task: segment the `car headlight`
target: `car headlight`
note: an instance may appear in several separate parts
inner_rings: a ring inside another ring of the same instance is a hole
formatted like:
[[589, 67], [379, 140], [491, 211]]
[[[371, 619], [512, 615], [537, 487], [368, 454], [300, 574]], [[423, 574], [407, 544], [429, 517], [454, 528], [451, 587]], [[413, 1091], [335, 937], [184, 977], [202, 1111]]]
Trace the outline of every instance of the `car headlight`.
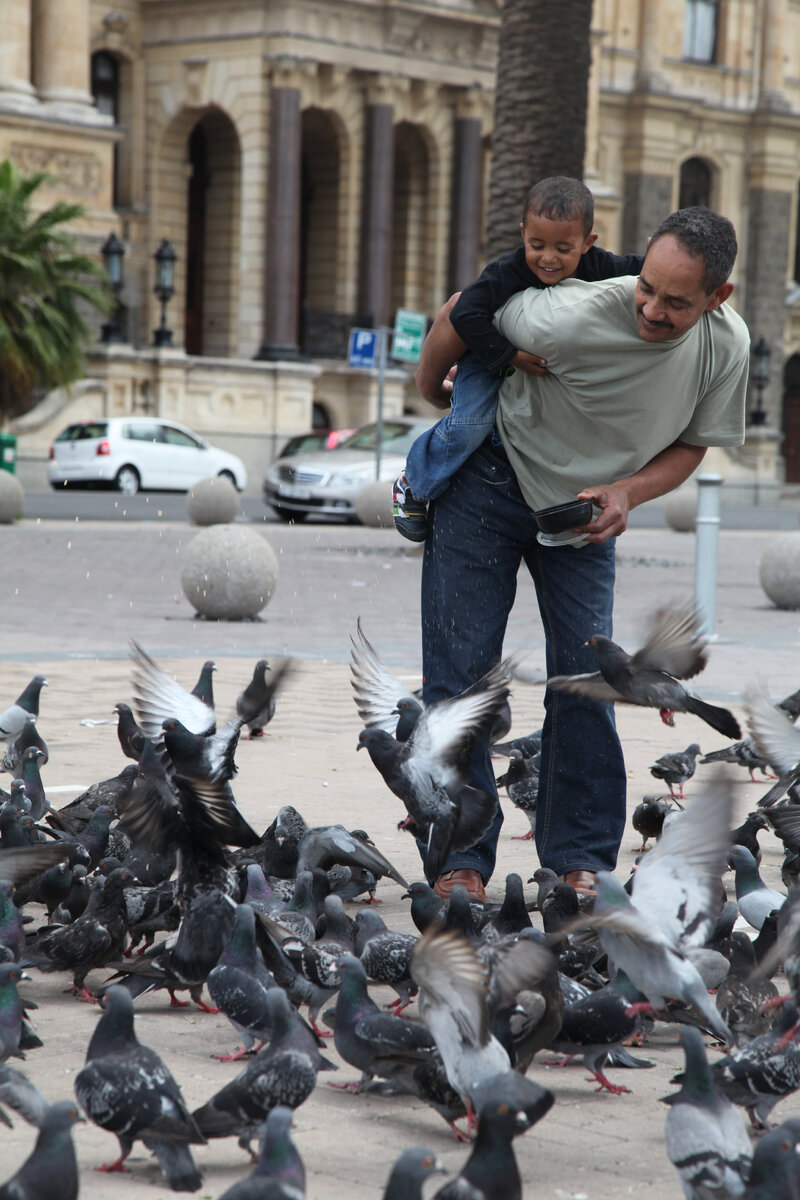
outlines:
[[329, 484], [335, 486], [352, 487], [367, 483], [372, 478], [374, 478], [374, 465], [352, 469], [345, 472], [332, 474], [330, 477]]

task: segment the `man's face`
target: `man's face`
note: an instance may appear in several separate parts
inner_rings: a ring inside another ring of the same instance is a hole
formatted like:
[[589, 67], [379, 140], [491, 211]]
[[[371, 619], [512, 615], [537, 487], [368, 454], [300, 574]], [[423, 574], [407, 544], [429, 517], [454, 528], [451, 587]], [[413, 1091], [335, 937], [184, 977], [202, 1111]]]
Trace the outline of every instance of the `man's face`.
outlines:
[[563, 221], [554, 220], [528, 212], [520, 229], [524, 243], [527, 266], [544, 285], [552, 285], [574, 275], [581, 256], [596, 240], [596, 234], [584, 235], [582, 219]]
[[649, 247], [639, 277], [635, 293], [635, 305], [638, 334], [642, 340], [649, 342], [664, 342], [678, 339], [697, 323], [703, 313], [717, 308], [732, 292], [732, 285], [726, 282], [709, 295], [705, 291], [701, 282], [705, 268], [703, 259], [689, 255], [672, 235], [664, 235]]

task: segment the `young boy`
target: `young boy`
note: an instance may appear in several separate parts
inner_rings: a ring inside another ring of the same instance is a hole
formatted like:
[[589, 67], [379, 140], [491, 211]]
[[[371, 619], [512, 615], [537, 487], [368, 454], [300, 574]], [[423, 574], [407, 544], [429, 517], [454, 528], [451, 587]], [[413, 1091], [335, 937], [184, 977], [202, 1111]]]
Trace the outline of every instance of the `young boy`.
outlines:
[[477, 280], [464, 289], [449, 318], [469, 351], [459, 360], [449, 413], [414, 442], [403, 471], [393, 487], [393, 512], [396, 529], [410, 541], [424, 541], [427, 527], [427, 502], [435, 499], [447, 488], [450, 479], [478, 447], [492, 435], [500, 385], [516, 368], [542, 374], [541, 359], [515, 347], [494, 328], [493, 314], [515, 293], [529, 287], [546, 288], [572, 276], [587, 281], [639, 273], [644, 258], [637, 255], [617, 256], [595, 246], [593, 196], [587, 187], [577, 179], [557, 176], [543, 179], [527, 192], [520, 229], [524, 245], [489, 264]]

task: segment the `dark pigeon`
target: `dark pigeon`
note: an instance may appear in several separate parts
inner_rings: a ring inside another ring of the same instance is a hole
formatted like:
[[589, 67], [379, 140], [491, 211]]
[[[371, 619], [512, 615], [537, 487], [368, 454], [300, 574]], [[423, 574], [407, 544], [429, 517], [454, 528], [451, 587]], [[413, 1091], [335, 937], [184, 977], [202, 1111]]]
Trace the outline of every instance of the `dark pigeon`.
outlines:
[[0, 878], [0, 950], [8, 951], [11, 959], [19, 960], [23, 952], [26, 940], [21, 911], [14, 902], [14, 886], [7, 881]]
[[166, 751], [169, 756], [169, 767], [176, 777], [191, 784], [224, 783], [233, 778], [237, 772], [234, 756], [239, 739], [242, 723], [238, 717], [230, 721], [220, 730], [212, 734], [197, 734], [188, 729], [176, 718], [169, 718], [162, 723], [163, 740]]
[[530, 824], [530, 829], [525, 835], [512, 835], [519, 840], [532, 840], [535, 833], [535, 824], [536, 804], [539, 786], [539, 768], [540, 760], [538, 756], [525, 758], [519, 749], [511, 749], [507, 772], [496, 781], [498, 787], [505, 786], [508, 795], [514, 806], [524, 813]]
[[607, 637], [595, 634], [586, 644], [597, 653], [599, 668], [597, 672], [580, 675], [552, 677], [546, 681], [548, 687], [580, 694], [605, 703], [626, 703], [658, 709], [665, 724], [674, 725], [674, 712], [688, 712], [697, 716], [719, 732], [731, 738], [741, 738], [741, 730], [734, 716], [726, 709], [706, 703], [685, 689], [678, 680], [691, 678], [701, 672], [707, 663], [706, 643], [699, 633], [695, 609], [683, 607], [671, 609], [659, 614], [644, 646], [631, 656]]
[[800, 1119], [792, 1118], [775, 1128], [763, 1134], [757, 1143], [753, 1155], [747, 1187], [742, 1195], [744, 1200], [796, 1200], [800, 1195], [800, 1156], [797, 1151], [800, 1140]]
[[22, 728], [13, 741], [9, 742], [0, 766], [1, 770], [9, 772], [16, 776], [21, 770], [26, 750], [33, 748], [39, 749], [42, 753], [41, 764], [44, 765], [48, 760], [49, 756], [46, 743], [38, 731], [36, 724], [36, 719], [33, 714], [29, 714]]
[[79, 1192], [79, 1173], [72, 1135], [72, 1126], [83, 1119], [72, 1101], [62, 1101], [51, 1106], [42, 1120], [38, 1137], [33, 1151], [13, 1177], [0, 1186], [0, 1200], [50, 1200], [56, 1193], [59, 1200], [77, 1200]]
[[121, 749], [126, 757], [138, 762], [144, 749], [146, 739], [144, 733], [137, 723], [131, 707], [127, 703], [119, 702], [114, 707], [114, 711], [118, 713], [117, 733]]
[[40, 762], [44, 756], [38, 747], [33, 746], [28, 748], [23, 756], [20, 777], [25, 785], [26, 794], [30, 802], [30, 814], [35, 821], [40, 821], [49, 808], [41, 778], [40, 769]]
[[532, 925], [526, 905], [521, 877], [517, 873], [511, 872], [506, 877], [506, 888], [503, 902], [499, 911], [490, 917], [491, 923], [501, 937], [518, 933]]
[[408, 884], [392, 865], [374, 845], [353, 834], [340, 825], [308, 828], [299, 839], [297, 873], [319, 867], [325, 870], [336, 864], [348, 865], [369, 870], [378, 877], [387, 876], [406, 888]]
[[741, 1045], [769, 1031], [773, 1021], [772, 1002], [779, 996], [776, 986], [758, 970], [753, 945], [747, 934], [738, 931], [732, 933], [730, 939], [730, 970], [717, 989], [715, 997], [716, 1006], [735, 1037], [737, 1045]]
[[274, 979], [266, 968], [256, 945], [254, 910], [245, 904], [237, 906], [233, 925], [218, 963], [209, 974], [207, 984], [214, 1006], [227, 1017], [242, 1040], [242, 1048], [233, 1054], [222, 1056], [223, 1061], [235, 1061], [249, 1051], [257, 1041], [269, 1040], [272, 1033], [266, 1001], [268, 990], [276, 985]]
[[397, 1016], [410, 1004], [418, 989], [410, 974], [410, 958], [418, 938], [411, 934], [390, 930], [380, 916], [372, 910], [361, 910], [355, 917], [357, 930], [354, 951], [360, 960], [368, 978], [375, 982], [392, 987], [397, 993], [398, 998], [391, 1006]]
[[139, 1043], [133, 1028], [133, 1000], [125, 988], [111, 987], [105, 994], [105, 1007], [88, 1046], [85, 1065], [75, 1078], [75, 1095], [90, 1120], [118, 1137], [120, 1158], [100, 1170], [120, 1171], [138, 1138], [155, 1154], [171, 1188], [176, 1191], [197, 1191], [203, 1179], [193, 1160], [190, 1143], [202, 1143], [206, 1140], [188, 1111], [177, 1083], [155, 1051]]
[[[36, 1007], [32, 1002], [23, 1000], [16, 989], [19, 982], [30, 978], [19, 964], [12, 962], [0, 962], [0, 1063], [12, 1056], [24, 1059], [26, 1019], [26, 1007]], [[42, 1045], [37, 1037], [36, 1044]]]
[[[581, 1055], [584, 1064], [598, 1084], [598, 1091], [606, 1090], [613, 1094], [628, 1093], [630, 1088], [612, 1083], [604, 1074], [603, 1067], [620, 1045], [641, 1031], [641, 1018], [635, 1013], [628, 1013], [631, 1005], [642, 998], [622, 971], [618, 971], [613, 982], [598, 990], [586, 992], [578, 999], [564, 1006], [561, 1028], [549, 1044], [552, 1049], [566, 1057], [557, 1064], [566, 1066], [573, 1056]], [[644, 1060], [633, 1060], [635, 1065], [645, 1067], [655, 1065]]]
[[123, 811], [132, 791], [137, 775], [137, 767], [132, 764], [127, 766], [117, 775], [93, 784], [73, 801], [58, 810], [49, 807], [46, 818], [49, 825], [70, 835], [78, 836], [90, 821], [93, 814], [99, 807], [107, 807], [116, 818]]
[[732, 1102], [745, 1108], [752, 1124], [757, 1129], [767, 1128], [770, 1111], [780, 1100], [796, 1091], [800, 1086], [800, 1048], [792, 1037], [800, 1017], [793, 1002], [784, 1005], [779, 1021], [771, 1031], [756, 1038], [714, 1063], [712, 1070], [717, 1086]]
[[423, 1185], [428, 1178], [437, 1173], [446, 1173], [446, 1169], [431, 1151], [415, 1145], [404, 1150], [394, 1164], [385, 1187], [382, 1200], [423, 1200]]
[[305, 1200], [305, 1169], [301, 1158], [291, 1138], [292, 1108], [278, 1105], [269, 1112], [259, 1147], [258, 1161], [252, 1173], [245, 1179], [239, 1181], [221, 1195], [218, 1200]]
[[637, 850], [637, 854], [646, 851], [648, 841], [660, 837], [666, 817], [673, 811], [671, 797], [645, 796], [632, 813], [631, 820], [634, 830], [642, 836], [642, 844]]
[[209, 661], [203, 665], [200, 678], [192, 692], [188, 692], [160, 667], [134, 640], [130, 649], [134, 660], [134, 706], [139, 724], [147, 738], [154, 743], [161, 740], [163, 721], [175, 718], [194, 734], [211, 734], [217, 731], [211, 688], [211, 681], [214, 664]]
[[[272, 671], [266, 660], [261, 659], [256, 664], [251, 682], [247, 686], [238, 696], [236, 702], [236, 710], [239, 717], [250, 729], [249, 738], [263, 737], [265, 726], [272, 720], [275, 711], [277, 694], [282, 686], [287, 672], [292, 665], [292, 661], [288, 658]], [[267, 680], [267, 671], [271, 674]]]
[[541, 728], [530, 734], [517, 737], [506, 742], [494, 742], [492, 746], [492, 755], [510, 756], [511, 750], [518, 750], [525, 759], [539, 756], [541, 752], [542, 740], [542, 730]]
[[679, 798], [684, 799], [684, 783], [695, 774], [697, 759], [701, 752], [699, 744], [693, 743], [683, 751], [670, 753], [661, 756], [650, 768], [650, 773], [657, 779], [663, 780], [669, 786], [670, 794], [674, 796], [674, 787], [679, 786]]
[[48, 685], [45, 677], [41, 675], [35, 675], [14, 703], [0, 713], [0, 740], [13, 741], [22, 731], [29, 716], [38, 718], [41, 688]]

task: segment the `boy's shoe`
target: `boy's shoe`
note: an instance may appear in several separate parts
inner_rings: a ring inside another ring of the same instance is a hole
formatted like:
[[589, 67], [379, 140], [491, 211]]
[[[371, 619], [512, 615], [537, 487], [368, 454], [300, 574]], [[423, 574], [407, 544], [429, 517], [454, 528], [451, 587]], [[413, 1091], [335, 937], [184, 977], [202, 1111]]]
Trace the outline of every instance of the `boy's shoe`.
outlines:
[[421, 542], [425, 540], [427, 529], [427, 506], [425, 502], [416, 499], [410, 488], [404, 471], [396, 480], [393, 486], [393, 519], [396, 528], [401, 535], [412, 542]]

